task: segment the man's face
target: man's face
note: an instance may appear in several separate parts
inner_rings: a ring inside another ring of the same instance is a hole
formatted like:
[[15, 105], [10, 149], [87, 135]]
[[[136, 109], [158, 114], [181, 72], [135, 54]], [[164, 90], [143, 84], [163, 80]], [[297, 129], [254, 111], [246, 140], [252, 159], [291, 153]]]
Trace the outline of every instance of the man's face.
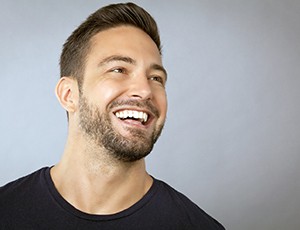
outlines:
[[149, 36], [139, 29], [129, 26], [121, 26], [116, 28], [110, 29], [99, 33], [93, 37], [90, 52], [87, 57], [83, 83], [79, 103], [79, 126], [83, 131], [86, 137], [95, 142], [100, 146], [104, 147], [116, 158], [122, 161], [128, 162], [138, 160], [146, 156], [152, 149], [153, 145], [159, 136], [163, 127], [166, 118], [167, 102], [165, 89], [166, 75], [158, 48]]

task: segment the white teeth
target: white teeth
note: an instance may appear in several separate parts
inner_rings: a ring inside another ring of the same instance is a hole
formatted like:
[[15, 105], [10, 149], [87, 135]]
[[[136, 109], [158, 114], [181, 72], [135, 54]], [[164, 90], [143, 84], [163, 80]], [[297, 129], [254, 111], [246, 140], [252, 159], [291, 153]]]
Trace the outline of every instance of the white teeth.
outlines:
[[148, 119], [148, 114], [144, 113], [143, 112], [143, 117], [145, 123]]
[[147, 113], [131, 110], [125, 110], [123, 111], [117, 112], [116, 115], [118, 118], [123, 119], [129, 118], [140, 119], [143, 123], [147, 122], [148, 118], [148, 114]]
[[144, 113], [142, 112], [138, 112], [138, 116], [142, 119], [144, 120]]

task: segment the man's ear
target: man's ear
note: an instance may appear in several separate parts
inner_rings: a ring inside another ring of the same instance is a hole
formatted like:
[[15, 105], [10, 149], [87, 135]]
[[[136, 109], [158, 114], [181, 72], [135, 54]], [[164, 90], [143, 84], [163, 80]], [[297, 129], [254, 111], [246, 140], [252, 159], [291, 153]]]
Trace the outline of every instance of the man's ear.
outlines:
[[78, 86], [76, 79], [69, 77], [62, 77], [58, 82], [55, 89], [55, 93], [57, 98], [61, 105], [67, 112], [71, 113], [76, 111], [78, 103], [78, 97], [79, 93]]

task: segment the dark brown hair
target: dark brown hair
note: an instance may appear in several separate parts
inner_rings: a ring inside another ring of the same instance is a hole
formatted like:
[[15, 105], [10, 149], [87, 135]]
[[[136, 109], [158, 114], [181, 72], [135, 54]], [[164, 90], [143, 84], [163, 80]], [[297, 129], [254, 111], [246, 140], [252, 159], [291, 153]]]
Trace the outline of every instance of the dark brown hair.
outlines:
[[161, 44], [158, 29], [155, 21], [149, 13], [142, 8], [133, 3], [121, 3], [119, 4], [112, 4], [99, 9], [88, 17], [70, 36], [65, 42], [60, 59], [60, 65], [61, 77], [67, 76], [76, 78], [80, 89], [82, 84], [86, 58], [89, 52], [91, 45], [91, 38], [99, 32], [122, 25], [130, 25], [139, 28], [149, 35], [155, 43], [161, 53]]

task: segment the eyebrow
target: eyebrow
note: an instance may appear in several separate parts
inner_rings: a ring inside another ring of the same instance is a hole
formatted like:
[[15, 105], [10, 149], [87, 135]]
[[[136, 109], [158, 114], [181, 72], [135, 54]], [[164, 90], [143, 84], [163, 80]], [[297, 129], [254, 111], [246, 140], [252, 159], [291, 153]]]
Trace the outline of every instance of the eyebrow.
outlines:
[[136, 62], [135, 60], [131, 58], [126, 56], [117, 55], [114, 55], [107, 57], [101, 61], [98, 65], [99, 67], [109, 63], [111, 62], [118, 61], [127, 62], [125, 63], [134, 64], [135, 66]]
[[[135, 65], [137, 64], [136, 60], [132, 59], [131, 57], [119, 55], [113, 55], [108, 57], [107, 57], [102, 60], [101, 61], [98, 65], [100, 67], [107, 64], [111, 62], [117, 61], [121, 61], [126, 63]], [[166, 69], [162, 66], [158, 64], [152, 64], [150, 67], [151, 69], [160, 71], [164, 73], [167, 79], [167, 73]]]

